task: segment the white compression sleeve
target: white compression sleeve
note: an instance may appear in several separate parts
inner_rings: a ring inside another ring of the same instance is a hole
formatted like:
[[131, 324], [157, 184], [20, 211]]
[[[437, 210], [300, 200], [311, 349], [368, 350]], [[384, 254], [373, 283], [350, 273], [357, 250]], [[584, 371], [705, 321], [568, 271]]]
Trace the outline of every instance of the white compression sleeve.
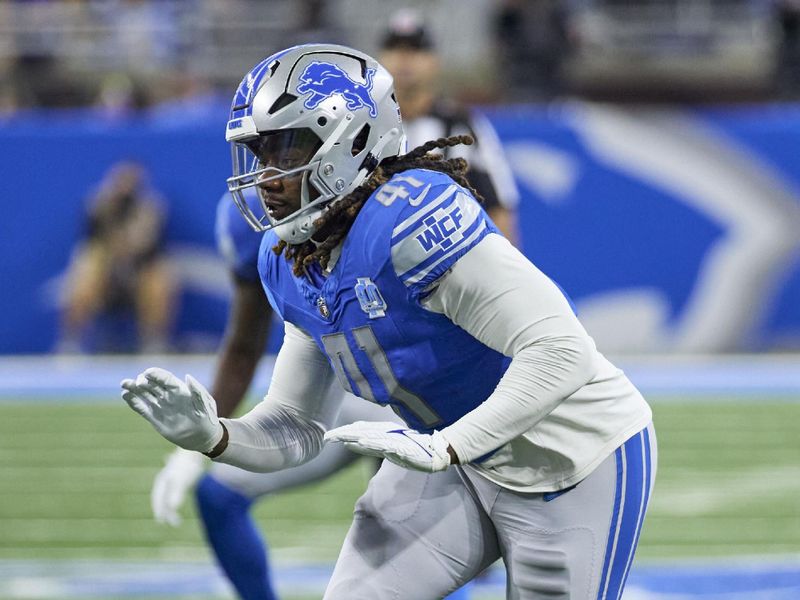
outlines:
[[573, 313], [567, 300], [555, 284], [532, 264], [504, 238], [491, 234], [458, 260], [450, 272], [441, 278], [437, 287], [425, 301], [425, 308], [445, 315], [466, 331], [491, 348], [513, 358], [508, 369], [488, 399], [441, 432], [465, 464], [500, 447], [531, 428], [548, 414], [564, 399], [585, 385], [594, 375], [594, 344]]
[[333, 384], [333, 373], [327, 360], [310, 337], [293, 325], [286, 323], [284, 341], [277, 358], [268, 394], [263, 400], [244, 416], [236, 419], [220, 419], [229, 432], [228, 447], [214, 460], [258, 472], [269, 472], [302, 464], [317, 455], [321, 448], [325, 431], [333, 425], [341, 402], [342, 392], [337, 384]]

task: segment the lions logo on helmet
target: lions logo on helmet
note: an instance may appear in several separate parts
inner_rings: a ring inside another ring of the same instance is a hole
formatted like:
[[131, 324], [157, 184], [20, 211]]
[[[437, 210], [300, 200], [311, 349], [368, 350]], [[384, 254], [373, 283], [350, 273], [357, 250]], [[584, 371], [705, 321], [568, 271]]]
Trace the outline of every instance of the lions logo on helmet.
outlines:
[[300, 77], [301, 83], [296, 90], [301, 94], [309, 94], [305, 101], [305, 106], [311, 109], [315, 108], [324, 100], [334, 94], [340, 94], [346, 101], [346, 107], [351, 110], [356, 110], [363, 107], [368, 108], [370, 116], [377, 117], [377, 108], [371, 96], [375, 69], [366, 69], [366, 81], [363, 85], [351, 79], [341, 68], [334, 64], [315, 61], [308, 66]]

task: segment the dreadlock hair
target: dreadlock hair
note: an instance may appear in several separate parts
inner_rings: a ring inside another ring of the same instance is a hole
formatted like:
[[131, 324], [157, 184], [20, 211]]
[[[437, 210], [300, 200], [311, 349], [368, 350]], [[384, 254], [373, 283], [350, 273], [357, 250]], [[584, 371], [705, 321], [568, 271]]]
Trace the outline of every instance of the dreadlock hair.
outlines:
[[433, 150], [456, 146], [461, 144], [470, 145], [475, 141], [468, 135], [459, 135], [429, 141], [405, 154], [383, 159], [367, 180], [348, 195], [333, 203], [314, 223], [316, 231], [325, 231], [328, 235], [318, 246], [310, 241], [295, 245], [291, 245], [281, 239], [272, 250], [278, 255], [283, 254], [287, 260], [293, 260], [293, 272], [297, 277], [302, 276], [307, 267], [316, 262], [324, 269], [329, 263], [331, 252], [346, 236], [359, 212], [367, 200], [376, 189], [398, 173], [414, 169], [425, 169], [445, 173], [457, 183], [471, 192], [479, 202], [483, 203], [483, 198], [471, 185], [466, 177], [468, 162], [462, 158], [445, 159], [442, 154], [429, 154]]

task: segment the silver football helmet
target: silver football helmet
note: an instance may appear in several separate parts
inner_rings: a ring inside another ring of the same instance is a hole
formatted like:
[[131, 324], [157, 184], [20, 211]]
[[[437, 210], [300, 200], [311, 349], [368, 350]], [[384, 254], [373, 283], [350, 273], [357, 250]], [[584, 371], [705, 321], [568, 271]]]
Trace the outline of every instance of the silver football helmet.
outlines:
[[[273, 229], [282, 240], [295, 245], [310, 239], [314, 232], [314, 222], [332, 202], [350, 193], [372, 173], [382, 158], [399, 155], [406, 148], [399, 108], [394, 96], [392, 76], [379, 63], [366, 54], [344, 46], [309, 44], [294, 47], [271, 56], [258, 64], [245, 76], [234, 97], [225, 137], [232, 145], [233, 176], [226, 180], [234, 201], [250, 225], [258, 232]], [[299, 182], [299, 207], [287, 215], [286, 200], [272, 201], [264, 188], [288, 182]], [[256, 210], [245, 200], [244, 191], [253, 186], [259, 191]]]

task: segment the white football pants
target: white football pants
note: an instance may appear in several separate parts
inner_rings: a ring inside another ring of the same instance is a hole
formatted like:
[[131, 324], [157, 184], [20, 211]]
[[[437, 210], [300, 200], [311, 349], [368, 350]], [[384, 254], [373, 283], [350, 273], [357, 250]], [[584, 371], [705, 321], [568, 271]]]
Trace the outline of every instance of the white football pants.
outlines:
[[507, 570], [507, 598], [514, 600], [619, 600], [632, 562], [655, 477], [657, 458], [655, 435], [652, 424], [623, 444], [577, 485], [559, 494], [513, 492], [489, 481], [469, 467], [455, 466], [441, 473], [430, 474], [404, 469], [386, 460], [356, 505], [353, 523], [346, 538], [324, 600], [438, 600], [458, 588], [501, 557]]

